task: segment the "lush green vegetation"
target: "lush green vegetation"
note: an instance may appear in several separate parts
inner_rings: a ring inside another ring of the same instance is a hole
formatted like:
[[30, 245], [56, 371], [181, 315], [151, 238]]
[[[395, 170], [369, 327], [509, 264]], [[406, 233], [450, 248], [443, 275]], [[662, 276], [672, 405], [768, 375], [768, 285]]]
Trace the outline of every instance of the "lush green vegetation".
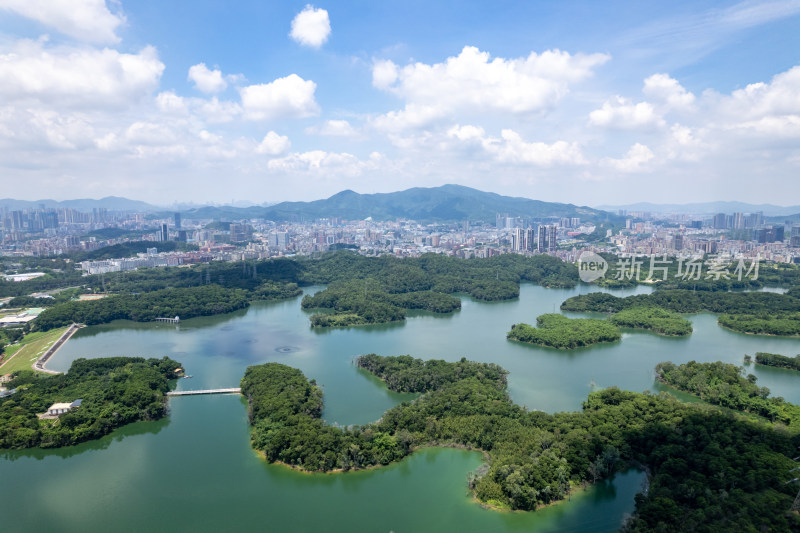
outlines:
[[784, 401], [781, 397], [770, 397], [770, 390], [766, 387], [758, 387], [756, 376], [749, 374], [745, 377], [743, 368], [730, 364], [720, 362], [708, 363], [699, 363], [692, 361], [678, 366], [670, 362], [661, 363], [656, 367], [657, 379], [672, 387], [698, 396], [707, 402], [735, 410], [755, 414], [787, 425], [794, 431], [800, 431], [800, 407]]
[[12, 373], [18, 370], [31, 370], [34, 363], [39, 357], [57, 341], [67, 328], [66, 327], [54, 329], [46, 332], [36, 332], [30, 333], [21, 338], [18, 344], [7, 347], [8, 351], [0, 367], [0, 374], [7, 374]]
[[783, 368], [800, 371], [800, 355], [793, 357], [787, 357], [782, 355], [762, 352], [756, 352], [755, 362], [758, 364]]
[[537, 328], [524, 323], [514, 324], [507, 335], [508, 339], [557, 348], [578, 348], [604, 342], [613, 342], [621, 339], [621, 333], [615, 325], [605, 320], [595, 319], [571, 319], [559, 314], [541, 314], [537, 319]]
[[735, 315], [725, 314], [720, 316], [718, 320], [719, 324], [729, 329], [740, 332], [752, 334], [774, 335], [783, 336], [800, 336], [800, 312], [794, 313], [782, 313], [774, 315], [767, 312], [762, 312], [758, 314], [745, 314]]
[[547, 287], [567, 288], [574, 287], [578, 281], [577, 267], [554, 257], [543, 255], [528, 257], [517, 254], [505, 254], [488, 258], [463, 259], [436, 254], [426, 254], [417, 258], [397, 258], [392, 256], [367, 257], [348, 252], [327, 253], [319, 260], [300, 260], [304, 268], [303, 279], [306, 283], [320, 284], [369, 278], [374, 279], [390, 293], [400, 293], [430, 290], [445, 293], [468, 293], [475, 298], [483, 300], [503, 300], [518, 297], [519, 283], [528, 281]]
[[657, 308], [680, 313], [695, 313], [706, 311], [721, 314], [718, 320], [721, 325], [742, 333], [785, 335], [800, 335], [800, 299], [787, 294], [756, 292], [721, 292], [678, 290], [659, 290], [649, 294], [635, 295], [622, 298], [605, 293], [591, 293], [571, 297], [561, 304], [561, 309], [565, 311], [617, 313], [624, 310], [639, 308]]
[[650, 330], [658, 334], [668, 336], [682, 336], [689, 335], [692, 331], [692, 327], [690, 322], [679, 314], [675, 312], [658, 308], [637, 307], [620, 311], [610, 316], [609, 320], [618, 327], [634, 328]]
[[[116, 428], [138, 420], [153, 420], [163, 417], [166, 411], [166, 393], [170, 388], [170, 379], [177, 377], [173, 372], [181, 364], [166, 357], [159, 359], [113, 357], [102, 359], [76, 359], [67, 374], [51, 375], [35, 374], [31, 371], [18, 371], [8, 386], [19, 389], [16, 394], [0, 399], [0, 448], [61, 447], [101, 437]], [[39, 419], [36, 414], [45, 413], [50, 405], [57, 402], [71, 402], [82, 399], [81, 405], [53, 420]]]
[[165, 289], [137, 295], [117, 295], [93, 301], [77, 301], [61, 304], [47, 309], [41, 313], [33, 323], [33, 329], [44, 331], [76, 322], [91, 325], [106, 323], [119, 319], [125, 319], [137, 321], [152, 321], [159, 317], [170, 317], [178, 316], [185, 318], [226, 313], [249, 306], [247, 292], [240, 290], [223, 288], [216, 284], [197, 287]]
[[582, 412], [549, 414], [538, 411], [529, 412], [511, 402], [506, 391], [506, 372], [495, 365], [470, 362], [423, 361], [409, 357], [383, 357], [372, 355], [359, 357], [358, 365], [380, 376], [392, 390], [423, 392], [420, 398], [388, 410], [378, 422], [361, 427], [335, 428], [321, 422], [322, 398], [320, 389], [297, 370], [273, 362], [248, 369], [241, 385], [249, 403], [253, 445], [271, 461], [279, 461], [305, 470], [324, 471], [364, 468], [399, 460], [420, 447], [434, 445], [459, 446], [486, 451], [489, 463], [470, 478], [469, 485], [478, 499], [495, 507], [530, 510], [565, 498], [572, 486], [613, 476], [616, 471], [643, 464], [650, 474], [649, 491], [636, 497], [636, 512], [625, 526], [625, 531], [700, 531], [704, 532], [765, 530], [784, 531], [800, 529], [800, 518], [785, 511], [791, 506], [795, 488], [784, 484], [786, 472], [792, 467], [798, 439], [785, 431], [775, 431], [768, 423], [748, 419], [701, 404], [684, 404], [668, 395], [637, 394], [612, 388], [590, 394]]
[[346, 326], [387, 322], [405, 319], [407, 309], [418, 309], [438, 313], [448, 313], [460, 309], [461, 303], [459, 299], [447, 294], [430, 291], [420, 291], [397, 294], [392, 294], [388, 292], [374, 280], [366, 279], [362, 281], [340, 281], [331, 283], [326, 289], [313, 295], [305, 295], [301, 304], [304, 309], [322, 308], [333, 309], [335, 314], [318, 314], [311, 317], [312, 325], [317, 327]]

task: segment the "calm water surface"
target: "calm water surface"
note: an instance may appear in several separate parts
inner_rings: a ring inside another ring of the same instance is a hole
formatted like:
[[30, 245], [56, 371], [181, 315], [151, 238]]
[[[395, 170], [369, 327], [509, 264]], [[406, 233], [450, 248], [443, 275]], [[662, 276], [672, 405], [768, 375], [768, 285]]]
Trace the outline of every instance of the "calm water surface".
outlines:
[[[625, 514], [633, 511], [633, 495], [641, 490], [644, 475], [631, 471], [573, 497], [572, 501], [533, 513], [501, 513], [484, 510], [470, 499], [465, 477], [482, 463], [480, 453], [449, 449], [427, 449], [390, 468], [336, 475], [308, 475], [264, 463], [249, 447], [245, 402], [239, 396], [173, 397], [168, 419], [130, 425], [101, 440], [65, 449], [1, 452], [0, 479], [5, 490], [0, 498], [0, 531], [161, 531], [190, 530], [462, 532], [520, 531], [616, 531]], [[353, 366], [352, 359], [363, 352], [456, 360], [464, 356], [474, 360], [496, 362], [509, 370], [509, 390], [515, 402], [544, 411], [576, 410], [592, 389], [614, 385], [634, 391], [657, 390], [652, 369], [658, 361], [724, 361], [741, 365], [744, 354], [765, 351], [791, 355], [800, 354], [800, 340], [737, 334], [719, 328], [714, 314], [691, 315], [695, 333], [685, 339], [667, 339], [647, 333], [626, 331], [621, 342], [581, 350], [561, 351], [508, 342], [504, 337], [513, 322], [534, 323], [537, 315], [555, 310], [569, 296], [594, 290], [591, 286], [559, 291], [523, 284], [520, 300], [488, 304], [464, 298], [461, 311], [449, 317], [415, 314], [406, 323], [326, 331], [312, 330], [298, 299], [277, 303], [262, 303], [226, 316], [189, 319], [177, 326], [121, 322], [82, 329], [57, 354], [47, 367], [65, 371], [75, 358], [116, 355], [169, 356], [183, 363], [192, 379], [179, 380], [179, 390], [237, 386], [246, 366], [275, 360], [298, 368], [323, 386], [325, 394], [324, 418], [330, 423], [359, 424], [377, 420], [385, 410], [414, 395], [391, 393], [375, 378]], [[800, 376], [786, 370], [750, 367], [760, 383], [788, 400], [800, 404]], [[641, 287], [613, 293], [624, 296], [650, 289]]]

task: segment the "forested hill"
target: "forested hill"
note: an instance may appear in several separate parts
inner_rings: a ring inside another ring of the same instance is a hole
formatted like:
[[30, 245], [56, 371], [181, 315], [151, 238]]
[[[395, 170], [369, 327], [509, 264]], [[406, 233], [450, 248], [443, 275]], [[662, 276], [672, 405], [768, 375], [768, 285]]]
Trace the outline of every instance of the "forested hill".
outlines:
[[605, 220], [615, 215], [597, 209], [569, 204], [547, 202], [525, 198], [504, 196], [457, 185], [445, 185], [432, 188], [414, 188], [392, 193], [360, 194], [350, 190], [343, 191], [326, 199], [309, 202], [284, 202], [268, 207], [235, 208], [231, 207], [205, 207], [185, 212], [185, 218], [264, 218], [272, 220], [312, 219], [328, 217], [338, 217], [346, 219], [363, 219], [369, 217], [378, 220], [405, 218], [422, 221], [447, 221], [480, 220], [492, 223], [499, 212], [510, 216], [539, 217], [553, 216], [564, 217], [579, 217], [583, 220]]

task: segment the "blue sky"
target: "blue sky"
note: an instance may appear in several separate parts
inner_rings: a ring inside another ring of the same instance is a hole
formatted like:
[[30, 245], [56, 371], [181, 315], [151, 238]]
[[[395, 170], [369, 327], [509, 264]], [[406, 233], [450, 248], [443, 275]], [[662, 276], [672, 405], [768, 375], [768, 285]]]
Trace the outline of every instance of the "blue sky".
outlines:
[[24, 199], [124, 196], [154, 203], [313, 200], [347, 189], [368, 193], [456, 183], [503, 194], [592, 205], [636, 202], [682, 202], [728, 200], [790, 204], [800, 199], [800, 0], [761, 2], [330, 2], [196, 1], [0, 0], [0, 196]]

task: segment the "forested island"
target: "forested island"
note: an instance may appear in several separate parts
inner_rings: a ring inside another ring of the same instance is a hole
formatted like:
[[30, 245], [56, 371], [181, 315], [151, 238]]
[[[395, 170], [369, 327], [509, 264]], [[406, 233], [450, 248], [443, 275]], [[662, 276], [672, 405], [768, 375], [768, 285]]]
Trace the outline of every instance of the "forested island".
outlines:
[[720, 314], [718, 321], [720, 325], [742, 333], [779, 335], [791, 336], [800, 335], [800, 300], [792, 290], [785, 294], [753, 292], [745, 293], [740, 292], [676, 290], [657, 290], [650, 294], [635, 295], [622, 298], [606, 293], [591, 293], [571, 297], [561, 304], [561, 309], [565, 311], [615, 313], [626, 310], [642, 308], [657, 308], [680, 313], [696, 313], [704, 311]]
[[[762, 365], [788, 369], [793, 370], [800, 371], [800, 354], [793, 357], [789, 357], [778, 354], [775, 354], [763, 352], [756, 352], [755, 362]], [[744, 361], [749, 362], [751, 356], [746, 356]]]
[[253, 446], [268, 460], [311, 471], [351, 470], [389, 464], [424, 446], [456, 446], [485, 451], [489, 463], [469, 478], [469, 485], [478, 501], [495, 508], [529, 510], [564, 499], [574, 487], [608, 477], [621, 470], [642, 465], [649, 471], [649, 491], [636, 496], [636, 512], [623, 527], [628, 532], [687, 530], [703, 531], [794, 530], [800, 528], [799, 516], [774, 510], [790, 508], [796, 489], [782, 483], [800, 441], [796, 433], [776, 430], [768, 423], [749, 419], [702, 404], [685, 404], [668, 395], [637, 394], [612, 388], [590, 394], [581, 412], [551, 414], [527, 410], [512, 403], [506, 389], [506, 372], [498, 365], [469, 362], [424, 361], [407, 356], [387, 357], [369, 355], [358, 358], [358, 364], [382, 379], [391, 390], [423, 393], [418, 399], [390, 408], [377, 423], [347, 428], [330, 427], [321, 420], [322, 392], [313, 380], [309, 382], [300, 371], [275, 362], [247, 368], [241, 387], [248, 400]]
[[[66, 374], [51, 375], [37, 374], [31, 371], [17, 371], [8, 386], [17, 392], [0, 400], [0, 448], [51, 448], [71, 445], [102, 437], [116, 428], [136, 421], [160, 419], [166, 412], [166, 394], [174, 384], [169, 381], [178, 377], [174, 372], [182, 365], [169, 358], [112, 357], [87, 360], [83, 358], [76, 359]], [[40, 419], [37, 415], [45, 413], [51, 404], [59, 402], [69, 403], [81, 399], [80, 406], [54, 418]]]
[[591, 346], [598, 343], [619, 341], [622, 337], [619, 329], [613, 324], [606, 320], [585, 318], [572, 319], [559, 314], [550, 313], [538, 316], [536, 328], [525, 323], [513, 324], [507, 335], [507, 339], [555, 348], [568, 349]]
[[663, 336], [685, 336], [691, 334], [693, 329], [690, 321], [674, 311], [653, 307], [635, 307], [617, 312], [609, 317], [609, 321], [619, 327], [648, 330]]

